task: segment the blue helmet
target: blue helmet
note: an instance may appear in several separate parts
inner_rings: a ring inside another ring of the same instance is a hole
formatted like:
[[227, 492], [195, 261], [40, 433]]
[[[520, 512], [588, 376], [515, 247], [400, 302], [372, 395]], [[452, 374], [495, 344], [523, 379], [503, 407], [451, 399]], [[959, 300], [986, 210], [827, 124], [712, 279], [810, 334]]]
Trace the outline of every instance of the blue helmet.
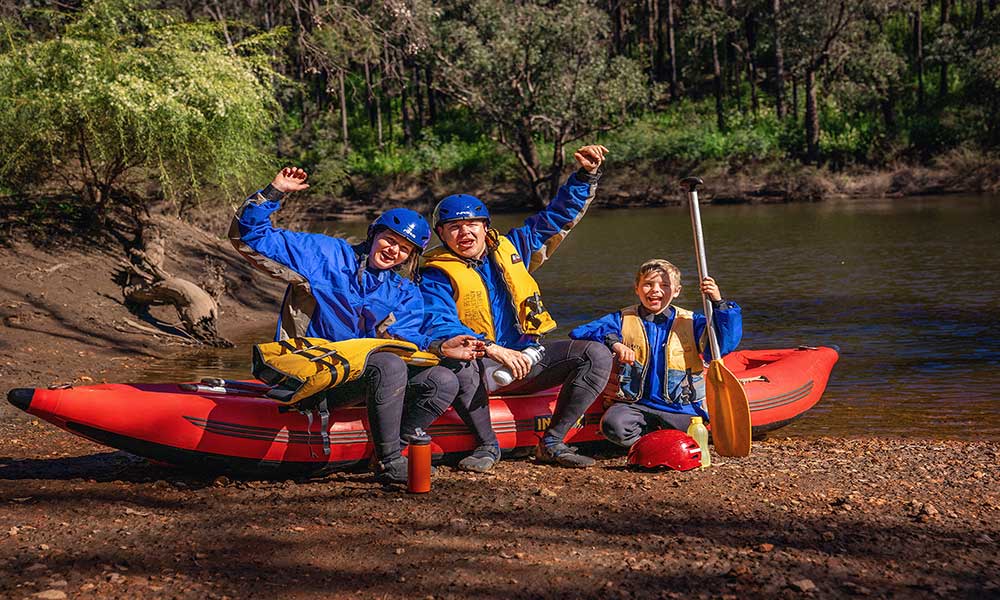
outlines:
[[484, 219], [488, 227], [490, 220], [490, 215], [484, 203], [476, 197], [466, 194], [456, 194], [444, 198], [437, 205], [433, 213], [433, 224], [436, 229], [441, 224], [451, 221], [460, 220]]
[[384, 227], [402, 236], [422, 250], [426, 248], [430, 238], [430, 228], [423, 216], [412, 210], [404, 208], [396, 208], [385, 211], [370, 225], [368, 234], [371, 238], [378, 226]]

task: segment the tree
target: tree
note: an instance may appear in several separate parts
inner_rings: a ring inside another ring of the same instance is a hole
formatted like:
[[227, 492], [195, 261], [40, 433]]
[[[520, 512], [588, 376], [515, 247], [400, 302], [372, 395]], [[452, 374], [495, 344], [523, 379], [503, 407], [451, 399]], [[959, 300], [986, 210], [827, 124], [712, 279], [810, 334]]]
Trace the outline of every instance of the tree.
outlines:
[[779, 120], [783, 120], [785, 116], [784, 81], [785, 76], [783, 52], [782, 47], [782, 32], [781, 25], [782, 21], [781, 6], [781, 0], [772, 0], [772, 7], [774, 31], [774, 40], [773, 44], [774, 48], [775, 74], [774, 82], [775, 90], [775, 105], [776, 115]]
[[700, 46], [708, 45], [710, 49], [712, 70], [713, 92], [715, 100], [716, 125], [719, 132], [727, 129], [724, 103], [725, 87], [718, 45], [720, 39], [727, 39], [737, 27], [737, 22], [730, 18], [723, 6], [716, 0], [703, 0], [698, 4], [691, 6], [693, 23], [690, 28], [693, 37], [698, 41]]
[[981, 140], [986, 147], [1000, 148], [1000, 121], [996, 117], [1000, 109], [1000, 11], [995, 11], [991, 5], [991, 13], [982, 26], [970, 35], [963, 56], [963, 66], [966, 70], [968, 82], [963, 98], [967, 113], [967, 120], [971, 123], [982, 124]]
[[820, 131], [817, 75], [823, 67], [838, 66], [857, 48], [851, 38], [859, 33], [855, 27], [862, 8], [868, 0], [839, 0], [817, 4], [803, 0], [787, 2], [784, 7], [783, 30], [788, 37], [784, 46], [786, 56], [794, 66], [792, 70], [803, 75], [805, 98], [805, 133], [807, 148], [806, 161], [818, 164]]
[[[547, 3], [525, 2], [514, 11], [502, 0], [461, 0], [448, 4], [437, 26], [440, 43], [435, 46], [441, 90], [480, 115], [493, 128], [495, 139], [515, 154], [536, 205], [541, 207], [556, 193], [565, 163], [566, 144], [620, 124], [631, 110], [643, 103], [649, 83], [639, 63], [624, 57], [609, 58], [608, 18], [588, 3], [580, 0]], [[541, 138], [552, 144], [552, 158], [547, 168], [542, 166], [538, 145]]]
[[128, 205], [139, 224], [123, 294], [131, 305], [173, 304], [192, 338], [209, 344], [228, 345], [217, 333], [217, 299], [193, 283], [170, 275], [162, 266], [164, 247], [161, 235], [155, 242], [142, 223], [148, 221], [148, 200], [142, 192], [153, 180], [167, 198], [198, 198], [202, 185], [247, 187], [249, 179], [265, 161], [262, 155], [276, 107], [267, 79], [270, 75], [268, 51], [275, 34], [250, 37], [229, 48], [219, 24], [179, 23], [167, 12], [146, 9], [139, 0], [94, 0], [66, 20], [54, 15], [45, 37], [8, 25], [7, 45], [0, 47], [0, 174], [8, 187], [21, 194], [61, 188], [78, 194], [98, 221], [105, 222], [116, 207]]
[[269, 83], [268, 50], [276, 34], [251, 37], [232, 49], [226, 46], [217, 24], [176, 22], [169, 13], [145, 9], [139, 0], [95, 0], [66, 22], [54, 18], [50, 37], [43, 39], [8, 25], [9, 41], [0, 54], [0, 131], [0, 175], [14, 191], [25, 192], [57, 184], [82, 196], [100, 219], [115, 201], [142, 205], [141, 188], [128, 180], [129, 174], [138, 173], [137, 183], [144, 185], [147, 177], [157, 182], [168, 198], [196, 197], [204, 185], [244, 186], [264, 160], [261, 151], [273, 121], [275, 105]]

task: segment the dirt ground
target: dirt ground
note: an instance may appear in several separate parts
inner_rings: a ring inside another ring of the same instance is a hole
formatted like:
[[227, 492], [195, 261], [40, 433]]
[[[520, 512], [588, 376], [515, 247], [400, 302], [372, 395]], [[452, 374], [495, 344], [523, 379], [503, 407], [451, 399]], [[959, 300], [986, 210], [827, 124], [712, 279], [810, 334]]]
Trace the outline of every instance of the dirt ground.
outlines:
[[[627, 470], [622, 455], [600, 448], [598, 466], [581, 472], [539, 465], [527, 459], [505, 459], [491, 475], [473, 475], [440, 466], [430, 494], [419, 496], [376, 484], [367, 473], [344, 473], [297, 481], [239, 480], [174, 471], [72, 436], [0, 402], [0, 598], [244, 598], [267, 597], [399, 598], [763, 598], [784, 597], [1000, 598], [1000, 487], [997, 479], [1000, 443], [930, 440], [773, 438], [756, 444], [749, 459], [721, 459], [706, 471], [645, 473]], [[0, 250], [0, 388], [126, 380], [157, 358], [184, 349], [180, 338], [135, 329], [138, 318], [124, 309], [114, 275], [119, 254], [112, 244], [81, 242], [54, 247], [14, 240]], [[223, 240], [175, 223], [167, 267], [196, 281], [210, 260], [225, 264], [229, 291], [222, 304], [222, 335], [271, 321], [280, 289], [250, 272]], [[169, 323], [169, 310], [153, 313]]]

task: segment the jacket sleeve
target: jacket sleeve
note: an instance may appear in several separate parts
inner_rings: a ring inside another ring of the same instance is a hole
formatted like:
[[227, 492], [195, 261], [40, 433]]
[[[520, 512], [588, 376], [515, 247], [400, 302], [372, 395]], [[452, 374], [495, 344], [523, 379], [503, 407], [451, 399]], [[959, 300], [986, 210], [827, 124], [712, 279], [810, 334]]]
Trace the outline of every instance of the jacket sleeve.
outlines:
[[528, 218], [523, 226], [511, 230], [507, 235], [519, 252], [529, 272], [533, 272], [547, 260], [566, 237], [574, 226], [581, 220], [595, 197], [600, 172], [593, 174], [580, 170], [569, 177], [546, 208]]
[[485, 337], [473, 331], [459, 320], [457, 309], [450, 280], [440, 269], [428, 268], [423, 271], [420, 287], [424, 305], [422, 331], [430, 340], [448, 339], [457, 335], [472, 335], [481, 339]]
[[431, 339], [423, 333], [422, 328], [424, 317], [424, 303], [422, 295], [418, 287], [407, 280], [397, 306], [392, 313], [397, 316], [397, 321], [387, 328], [387, 333], [393, 337], [414, 343], [422, 350], [426, 350]]
[[[725, 356], [737, 348], [742, 337], [742, 309], [736, 302], [727, 302], [725, 308], [713, 310], [717, 338], [721, 354]], [[695, 336], [701, 346], [703, 357], [708, 361], [713, 360], [710, 345], [707, 338], [706, 326], [707, 320], [703, 313], [694, 313]]]
[[280, 203], [273, 200], [265, 200], [259, 192], [247, 200], [237, 213], [230, 229], [229, 237], [237, 251], [256, 267], [275, 278], [292, 283], [303, 280], [310, 280], [334, 266], [329, 264], [332, 259], [343, 254], [337, 246], [339, 240], [320, 234], [290, 231], [273, 227], [270, 216], [280, 208]]
[[573, 329], [569, 334], [570, 339], [596, 341], [604, 344], [610, 349], [614, 344], [622, 341], [621, 320], [620, 312], [608, 314], [591, 322], [581, 325]]

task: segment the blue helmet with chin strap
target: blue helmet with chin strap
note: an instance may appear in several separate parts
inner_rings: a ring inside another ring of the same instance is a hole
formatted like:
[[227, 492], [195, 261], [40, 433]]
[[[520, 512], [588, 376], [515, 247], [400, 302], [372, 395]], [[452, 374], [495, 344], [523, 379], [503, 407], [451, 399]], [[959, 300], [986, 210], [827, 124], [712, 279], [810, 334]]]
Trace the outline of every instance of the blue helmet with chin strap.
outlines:
[[383, 212], [370, 226], [368, 232], [369, 237], [373, 236], [377, 227], [384, 227], [400, 235], [412, 243], [421, 250], [425, 249], [430, 239], [430, 228], [425, 218], [415, 211], [404, 208], [396, 208]]
[[436, 229], [440, 224], [451, 221], [480, 219], [486, 221], [486, 226], [490, 225], [490, 215], [484, 203], [474, 196], [466, 194], [456, 194], [444, 198], [437, 205], [433, 213], [433, 225]]

